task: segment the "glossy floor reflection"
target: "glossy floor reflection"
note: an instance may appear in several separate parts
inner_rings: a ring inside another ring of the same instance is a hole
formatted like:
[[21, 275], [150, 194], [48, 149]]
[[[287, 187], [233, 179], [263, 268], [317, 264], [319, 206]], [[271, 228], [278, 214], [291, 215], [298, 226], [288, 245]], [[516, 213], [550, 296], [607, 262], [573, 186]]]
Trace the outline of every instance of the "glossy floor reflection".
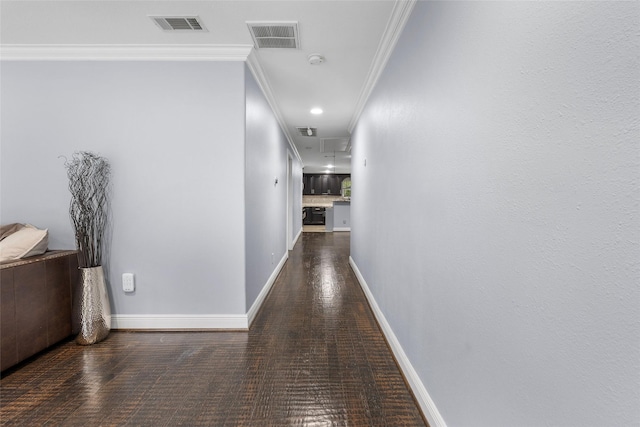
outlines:
[[349, 233], [304, 233], [295, 248], [249, 332], [115, 332], [103, 343], [88, 347], [65, 343], [5, 374], [0, 384], [0, 422], [4, 425], [189, 426], [419, 426], [425, 425], [373, 317], [348, 263]]

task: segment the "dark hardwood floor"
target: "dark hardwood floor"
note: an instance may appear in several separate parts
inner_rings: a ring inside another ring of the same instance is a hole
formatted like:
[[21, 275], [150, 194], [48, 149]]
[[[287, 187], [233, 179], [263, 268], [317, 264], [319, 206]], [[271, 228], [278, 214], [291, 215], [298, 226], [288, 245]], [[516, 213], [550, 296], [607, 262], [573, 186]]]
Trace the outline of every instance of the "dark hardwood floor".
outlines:
[[0, 420], [2, 425], [145, 426], [425, 426], [424, 421], [398, 369], [348, 263], [349, 233], [303, 233], [249, 332], [112, 332], [106, 341], [87, 348], [66, 342], [4, 374], [0, 384]]

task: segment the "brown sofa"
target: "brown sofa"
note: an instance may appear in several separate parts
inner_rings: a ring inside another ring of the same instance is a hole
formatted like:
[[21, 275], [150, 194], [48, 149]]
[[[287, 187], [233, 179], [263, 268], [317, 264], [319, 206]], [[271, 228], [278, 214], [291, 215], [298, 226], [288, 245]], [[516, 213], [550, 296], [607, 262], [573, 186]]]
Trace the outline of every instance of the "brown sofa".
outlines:
[[72, 307], [72, 294], [74, 286], [78, 279], [77, 251], [58, 251], [47, 251], [45, 254], [19, 260], [0, 263], [1, 288], [0, 301], [1, 306], [0, 321], [1, 346], [0, 361], [0, 370], [5, 370], [71, 335]]

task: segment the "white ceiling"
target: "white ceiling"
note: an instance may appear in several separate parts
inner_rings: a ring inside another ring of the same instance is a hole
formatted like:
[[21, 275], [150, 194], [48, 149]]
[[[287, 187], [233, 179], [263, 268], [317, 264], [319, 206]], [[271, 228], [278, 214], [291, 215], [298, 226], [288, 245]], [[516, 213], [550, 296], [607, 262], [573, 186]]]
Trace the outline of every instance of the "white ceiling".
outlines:
[[[264, 74], [262, 84], [268, 86], [271, 100], [287, 135], [295, 145], [305, 166], [304, 173], [325, 172], [329, 163], [334, 163], [333, 152], [320, 153], [321, 138], [349, 138], [349, 124], [358, 114], [372, 79], [391, 48], [388, 43], [390, 32], [399, 31], [397, 26], [392, 25], [401, 2], [388, 0], [360, 1], [266, 1], [89, 1], [2, 1], [0, 5], [0, 41], [5, 45], [254, 45], [246, 21], [298, 21], [300, 49], [264, 49], [255, 51], [255, 57]], [[163, 32], [150, 20], [149, 16], [199, 16], [208, 32]], [[350, 173], [350, 156], [348, 152], [335, 152], [335, 173]], [[318, 137], [301, 137], [295, 129], [300, 126], [318, 127]], [[309, 65], [307, 58], [311, 53], [319, 53], [327, 59], [321, 65]], [[316, 117], [309, 112], [312, 107], [321, 107], [325, 113]]]

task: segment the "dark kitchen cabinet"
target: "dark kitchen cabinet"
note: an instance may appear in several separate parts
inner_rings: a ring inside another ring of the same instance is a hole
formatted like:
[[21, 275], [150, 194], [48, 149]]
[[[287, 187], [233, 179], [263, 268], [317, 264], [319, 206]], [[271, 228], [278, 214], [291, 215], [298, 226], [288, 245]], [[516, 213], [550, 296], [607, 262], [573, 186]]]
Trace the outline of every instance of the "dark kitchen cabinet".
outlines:
[[303, 193], [305, 195], [335, 195], [339, 196], [341, 193], [341, 187], [342, 181], [351, 176], [348, 174], [303, 174], [303, 182], [304, 186]]
[[303, 174], [303, 193], [304, 195], [308, 195], [315, 194], [312, 191], [313, 184], [311, 179], [312, 175], [307, 174]]
[[[315, 175], [305, 174], [303, 176], [303, 193], [304, 195], [308, 195], [315, 194], [315, 186], [314, 188], [315, 183], [314, 179]], [[314, 189], [314, 191], [311, 190]]]
[[317, 177], [317, 178], [319, 182], [316, 186], [321, 194], [326, 194], [331, 193], [330, 184], [331, 179], [332, 181], [332, 176], [328, 175], [322, 175]]

